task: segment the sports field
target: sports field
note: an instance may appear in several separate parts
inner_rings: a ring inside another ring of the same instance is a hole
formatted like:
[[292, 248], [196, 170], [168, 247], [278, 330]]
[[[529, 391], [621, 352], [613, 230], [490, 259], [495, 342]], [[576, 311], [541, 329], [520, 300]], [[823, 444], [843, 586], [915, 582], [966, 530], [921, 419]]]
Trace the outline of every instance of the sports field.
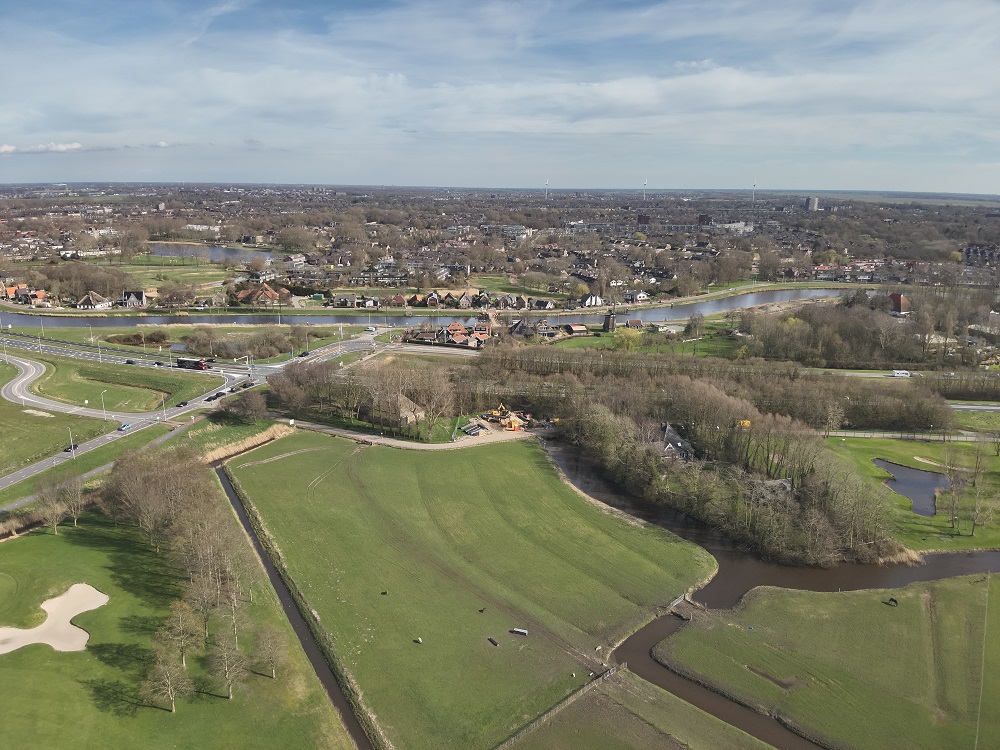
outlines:
[[[667, 603], [710, 572], [715, 563], [706, 552], [659, 529], [634, 526], [590, 504], [560, 480], [537, 445], [521, 442], [436, 452], [368, 446], [313, 433], [299, 432], [232, 460], [229, 467], [261, 515], [295, 581], [331, 637], [336, 659], [355, 679], [388, 738], [399, 748], [482, 748], [494, 746], [599, 672], [609, 647], [649, 618], [655, 605]], [[526, 628], [528, 637], [510, 634], [512, 628]]]
[[254, 673], [230, 703], [222, 690], [207, 683], [201, 656], [188, 660], [199, 689], [192, 697], [179, 700], [176, 715], [139, 698], [139, 687], [146, 674], [150, 637], [164, 618], [168, 602], [178, 594], [181, 582], [173, 568], [125, 527], [117, 527], [94, 513], [83, 516], [79, 528], [64, 527], [57, 536], [39, 531], [0, 544], [0, 626], [32, 627], [41, 621], [40, 602], [63, 593], [72, 584], [85, 581], [110, 597], [107, 605], [77, 616], [73, 622], [91, 634], [86, 651], [60, 653], [45, 645], [31, 645], [0, 656], [0, 700], [4, 717], [1, 745], [5, 747], [80, 750], [112, 748], [190, 748], [220, 749], [261, 748], [350, 748], [343, 729], [289, 629], [272, 590], [260, 586], [251, 608], [253, 618], [280, 626], [291, 644], [289, 669], [276, 680]]
[[656, 658], [678, 664], [747, 702], [787, 717], [831, 740], [835, 746], [877, 750], [976, 748], [994, 748], [1000, 744], [1000, 577], [992, 576], [987, 620], [987, 577], [982, 575], [917, 584], [890, 591], [871, 590], [840, 593], [815, 593], [766, 588], [753, 591], [736, 610], [699, 614], [692, 624], [656, 648]]

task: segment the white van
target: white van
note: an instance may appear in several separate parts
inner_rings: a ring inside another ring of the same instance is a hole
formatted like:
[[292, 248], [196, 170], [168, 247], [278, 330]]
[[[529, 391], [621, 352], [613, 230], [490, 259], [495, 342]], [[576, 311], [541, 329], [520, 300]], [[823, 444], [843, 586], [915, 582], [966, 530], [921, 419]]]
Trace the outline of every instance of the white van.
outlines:
[[905, 378], [911, 377], [911, 373], [906, 370], [893, 370], [892, 377]]
[[378, 329], [374, 326], [370, 326], [368, 327], [367, 327], [365, 332], [368, 333], [376, 333]]

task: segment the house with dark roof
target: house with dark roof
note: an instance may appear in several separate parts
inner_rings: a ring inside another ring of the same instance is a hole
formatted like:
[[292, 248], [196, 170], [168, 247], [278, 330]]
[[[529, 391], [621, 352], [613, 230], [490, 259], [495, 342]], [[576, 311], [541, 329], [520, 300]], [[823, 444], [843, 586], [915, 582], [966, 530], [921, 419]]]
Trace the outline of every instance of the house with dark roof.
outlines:
[[140, 290], [140, 291], [124, 291], [122, 297], [119, 303], [120, 306], [129, 308], [142, 307], [146, 307], [146, 299], [145, 292]]

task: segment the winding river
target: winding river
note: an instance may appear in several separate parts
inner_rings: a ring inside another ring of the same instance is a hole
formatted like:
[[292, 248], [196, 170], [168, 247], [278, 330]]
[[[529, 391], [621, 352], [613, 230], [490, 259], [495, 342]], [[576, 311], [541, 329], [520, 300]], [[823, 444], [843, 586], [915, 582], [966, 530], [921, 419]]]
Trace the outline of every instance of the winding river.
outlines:
[[[736, 547], [719, 534], [670, 511], [653, 511], [637, 508], [633, 500], [612, 488], [576, 450], [549, 443], [547, 451], [574, 485], [591, 496], [662, 527], [705, 548], [718, 562], [718, 572], [712, 580], [691, 597], [707, 608], [730, 609], [750, 590], [760, 585], [821, 592], [868, 589], [896, 588], [915, 582], [1000, 571], [1000, 551], [982, 551], [927, 554], [922, 565], [869, 565], [847, 564], [829, 569], [786, 566], [763, 561]], [[659, 616], [621, 643], [612, 655], [617, 663], [627, 662], [630, 671], [707, 712], [778, 748], [815, 750], [818, 746], [788, 729], [774, 718], [755, 712], [669, 670], [652, 658], [651, 649], [685, 624], [673, 616]]]

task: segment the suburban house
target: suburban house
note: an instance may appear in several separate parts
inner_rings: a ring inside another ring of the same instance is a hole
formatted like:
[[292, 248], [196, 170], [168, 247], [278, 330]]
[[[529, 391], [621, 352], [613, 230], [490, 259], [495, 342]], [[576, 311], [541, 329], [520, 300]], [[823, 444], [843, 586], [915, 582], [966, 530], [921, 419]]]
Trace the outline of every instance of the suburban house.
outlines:
[[356, 308], [358, 305], [358, 295], [351, 293], [339, 293], [333, 295], [329, 303], [330, 306], [341, 308]]
[[124, 307], [134, 308], [135, 307], [146, 307], [146, 297], [144, 291], [125, 291], [123, 294], [119, 304]]
[[605, 302], [602, 298], [595, 294], [587, 294], [580, 298], [580, 305], [583, 307], [590, 307], [601, 306], [605, 304]]
[[269, 286], [266, 282], [262, 282], [258, 286], [242, 290], [236, 294], [237, 301], [243, 304], [264, 305], [271, 304], [275, 304], [287, 299], [290, 295], [289, 290], [282, 288], [276, 290]]
[[3, 288], [5, 299], [16, 300], [18, 291], [24, 289], [26, 294], [29, 286], [25, 283], [21, 283], [13, 286], [4, 286]]

